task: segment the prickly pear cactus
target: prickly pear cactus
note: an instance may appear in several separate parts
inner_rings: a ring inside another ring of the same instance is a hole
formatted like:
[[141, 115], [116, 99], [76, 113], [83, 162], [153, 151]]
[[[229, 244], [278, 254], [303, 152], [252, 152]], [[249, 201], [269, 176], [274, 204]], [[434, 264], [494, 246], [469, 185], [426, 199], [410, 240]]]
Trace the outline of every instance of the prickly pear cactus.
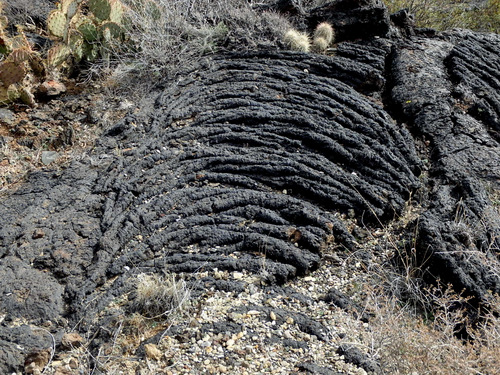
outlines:
[[104, 38], [107, 42], [121, 38], [123, 31], [122, 27], [117, 24], [118, 23], [110, 22], [106, 22], [102, 24], [101, 29], [102, 34]]
[[34, 52], [29, 55], [28, 63], [34, 76], [40, 78], [40, 79], [44, 79], [46, 75], [46, 70], [45, 66], [44, 61], [40, 55], [41, 54], [35, 53]]
[[6, 87], [0, 85], [0, 104], [4, 104], [15, 101], [16, 100], [20, 98], [20, 94], [18, 89], [13, 85]]
[[60, 4], [60, 10], [65, 14], [67, 19], [69, 20], [73, 18], [76, 14], [79, 8], [79, 6], [81, 2], [81, 0], [62, 0]]
[[109, 19], [111, 12], [111, 8], [112, 8], [110, 0], [89, 0], [88, 5], [89, 9], [96, 18], [102, 21]]
[[95, 25], [90, 19], [86, 19], [88, 20], [84, 20], [77, 28], [80, 33], [81, 33], [83, 37], [86, 42], [91, 43], [97, 41], [99, 36], [99, 33], [96, 26]]
[[0, 29], [2, 30], [6, 29], [8, 24], [8, 20], [6, 16], [2, 15], [0, 15]]
[[65, 13], [59, 10], [53, 10], [49, 15], [47, 19], [47, 27], [49, 32], [56, 37], [65, 38], [67, 34], [68, 28], [69, 23]]
[[55, 68], [67, 61], [69, 56], [73, 57], [73, 62], [78, 62], [84, 58], [91, 61], [108, 53], [112, 47], [116, 46], [118, 42], [123, 40], [125, 30], [122, 26], [124, 7], [120, 0], [61, 0], [57, 9], [51, 12], [48, 18], [47, 25], [49, 32], [55, 37], [57, 44], [48, 51], [47, 62], [50, 67]]
[[11, 49], [10, 45], [9, 40], [5, 34], [3, 34], [0, 30], [0, 58], [2, 54], [3, 56], [7, 55], [10, 53]]
[[109, 18], [110, 21], [118, 24], [122, 24], [124, 11], [124, 8], [121, 2], [117, 0], [111, 0], [110, 5], [111, 5], [111, 9], [110, 13]]
[[5, 61], [0, 64], [0, 81], [4, 87], [8, 88], [11, 85], [22, 81], [26, 75], [26, 70], [23, 63], [18, 63], [10, 61]]
[[52, 68], [59, 66], [67, 60], [71, 54], [71, 50], [70, 47], [63, 43], [59, 43], [50, 49], [47, 54], [47, 64]]
[[30, 57], [33, 53], [30, 49], [23, 47], [13, 50], [9, 56], [9, 60], [17, 64], [19, 64], [26, 61], [29, 61]]
[[8, 104], [19, 99], [28, 105], [32, 106], [36, 105], [32, 91], [33, 84], [37, 79], [45, 77], [45, 68], [44, 63], [40, 55], [34, 51], [25, 35], [21, 26], [17, 26], [17, 34], [11, 37], [8, 33], [6, 27], [8, 26], [6, 18], [0, 14], [0, 104]]

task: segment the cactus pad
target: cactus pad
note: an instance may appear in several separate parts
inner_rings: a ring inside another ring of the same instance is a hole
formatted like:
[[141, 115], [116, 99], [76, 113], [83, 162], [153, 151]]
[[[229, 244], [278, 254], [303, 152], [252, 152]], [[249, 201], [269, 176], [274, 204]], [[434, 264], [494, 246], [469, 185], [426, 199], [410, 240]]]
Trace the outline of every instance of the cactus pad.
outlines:
[[89, 9], [97, 19], [104, 20], [109, 19], [109, 18], [111, 11], [111, 4], [109, 0], [89, 0], [88, 3]]
[[57, 44], [48, 51], [47, 57], [47, 61], [50, 66], [58, 66], [62, 64], [71, 54], [71, 50], [67, 45], [61, 44]]
[[81, 1], [82, 0], [63, 0], [61, 3], [61, 10], [66, 16], [67, 20], [71, 20], [72, 17], [77, 13], [79, 5]]
[[69, 46], [76, 61], [80, 61], [83, 57], [83, 49], [84, 39], [81, 33], [74, 31], [70, 34], [69, 39]]
[[120, 39], [123, 34], [123, 29], [117, 24], [113, 22], [105, 22], [101, 27], [102, 33], [105, 40], [109, 42], [113, 40], [114, 39]]
[[23, 48], [31, 49], [31, 46], [25, 35], [21, 29], [18, 29], [18, 35], [14, 36], [11, 40], [11, 44], [12, 50]]
[[25, 104], [31, 107], [36, 107], [36, 102], [33, 94], [29, 89], [25, 87], [22, 87], [18, 89], [19, 95], [19, 99]]
[[30, 66], [33, 73], [36, 77], [44, 77], [46, 73], [46, 72], [43, 60], [41, 56], [37, 53], [36, 52], [32, 52], [28, 61], [29, 65]]
[[25, 47], [21, 47], [23, 48], [18, 48], [12, 51], [10, 55], [9, 56], [9, 60], [10, 60], [15, 63], [20, 63], [26, 61], [28, 61], [32, 52], [31, 50]]
[[6, 103], [14, 101], [20, 97], [20, 94], [16, 86], [12, 85], [7, 88], [7, 87], [0, 86], [0, 103]]
[[22, 81], [26, 75], [26, 71], [22, 63], [18, 63], [7, 61], [9, 62], [3, 62], [0, 66], [0, 80], [4, 87], [8, 87], [11, 85]]
[[95, 25], [89, 19], [83, 21], [78, 28], [78, 30], [82, 35], [85, 40], [85, 41], [90, 42], [96, 41], [98, 38], [98, 31]]
[[0, 29], [3, 30], [7, 28], [8, 24], [8, 20], [6, 16], [2, 15], [0, 15]]
[[87, 60], [92, 61], [96, 59], [99, 55], [99, 48], [96, 43], [93, 45], [85, 43], [82, 48], [83, 52], [83, 55]]
[[109, 17], [109, 20], [118, 24], [121, 24], [123, 18], [124, 10], [123, 6], [121, 2], [117, 0], [111, 0], [110, 5], [111, 3], [111, 9]]
[[58, 10], [53, 10], [49, 15], [47, 19], [47, 25], [49, 32], [53, 35], [58, 37], [65, 38], [68, 29], [67, 22], [67, 17], [62, 11]]

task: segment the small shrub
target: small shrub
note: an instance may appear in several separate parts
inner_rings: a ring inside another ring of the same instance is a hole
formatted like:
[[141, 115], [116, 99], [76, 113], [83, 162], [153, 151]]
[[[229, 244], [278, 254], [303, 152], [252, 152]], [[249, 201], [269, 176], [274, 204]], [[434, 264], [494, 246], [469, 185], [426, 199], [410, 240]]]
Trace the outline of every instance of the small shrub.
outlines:
[[281, 40], [283, 31], [291, 27], [284, 17], [272, 12], [255, 10], [247, 0], [199, 0], [195, 1], [185, 0], [122, 0], [128, 7], [125, 15], [128, 34], [133, 47], [126, 53], [114, 56], [119, 62], [119, 72], [128, 76], [129, 82], [131, 76], [165, 77], [174, 75], [181, 69], [194, 63], [203, 55], [228, 50], [241, 50], [277, 46]]

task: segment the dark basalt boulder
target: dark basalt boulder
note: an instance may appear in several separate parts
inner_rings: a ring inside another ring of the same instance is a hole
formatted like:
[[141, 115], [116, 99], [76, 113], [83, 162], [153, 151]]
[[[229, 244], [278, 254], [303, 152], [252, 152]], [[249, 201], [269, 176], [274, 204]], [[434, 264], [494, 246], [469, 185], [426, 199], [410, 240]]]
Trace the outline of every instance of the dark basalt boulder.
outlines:
[[319, 23], [325, 21], [331, 23], [336, 32], [336, 40], [339, 41], [361, 39], [386, 36], [390, 29], [390, 21], [386, 6], [381, 0], [336, 0], [327, 3], [310, 11], [307, 17], [307, 23], [310, 29], [314, 29]]
[[[408, 198], [418, 190], [427, 194], [420, 220], [414, 224], [421, 266], [429, 277], [438, 277], [486, 303], [488, 290], [500, 291], [498, 254], [500, 218], [487, 193], [500, 187], [500, 149], [498, 141], [500, 36], [459, 31], [428, 38], [397, 39], [377, 38], [339, 44], [336, 56], [270, 51], [224, 54], [208, 57], [157, 92], [148, 109], [128, 117], [108, 130], [91, 152], [64, 170], [32, 173], [25, 184], [0, 199], [0, 312], [6, 316], [0, 326], [0, 358], [7, 358], [0, 372], [20, 371], [23, 355], [37, 347], [51, 347], [33, 339], [38, 327], [50, 320], [53, 336], [77, 324], [80, 331], [96, 330], [94, 318], [114, 299], [132, 290], [130, 280], [139, 272], [194, 272], [209, 269], [266, 273], [268, 284], [276, 285], [314, 270], [320, 265], [323, 248], [336, 246], [355, 250], [358, 245], [338, 215], [352, 213], [365, 224], [387, 222], [402, 211]], [[303, 315], [295, 319], [321, 339], [327, 327]], [[325, 299], [346, 309], [358, 309], [334, 289]], [[19, 317], [32, 324], [21, 330], [8, 323]], [[242, 288], [238, 285], [212, 281], [212, 287]], [[373, 29], [370, 36], [385, 36], [383, 27]], [[369, 371], [377, 371], [376, 363], [369, 363]], [[251, 308], [268, 313], [264, 305]], [[98, 326], [108, 324], [103, 317]]]
[[414, 132], [430, 142], [429, 196], [428, 209], [419, 219], [417, 244], [422, 265], [429, 271], [429, 275], [440, 276], [445, 280], [453, 283], [459, 290], [463, 289], [480, 300], [487, 300], [488, 291], [500, 292], [498, 250], [500, 243], [500, 216], [488, 195], [500, 188], [500, 145], [498, 141], [498, 121], [500, 112], [499, 89], [500, 75], [499, 64], [500, 36], [492, 34], [477, 34], [465, 31], [460, 31], [432, 39], [420, 38], [403, 45], [394, 55], [391, 68], [393, 85], [391, 95], [395, 108], [412, 124]]

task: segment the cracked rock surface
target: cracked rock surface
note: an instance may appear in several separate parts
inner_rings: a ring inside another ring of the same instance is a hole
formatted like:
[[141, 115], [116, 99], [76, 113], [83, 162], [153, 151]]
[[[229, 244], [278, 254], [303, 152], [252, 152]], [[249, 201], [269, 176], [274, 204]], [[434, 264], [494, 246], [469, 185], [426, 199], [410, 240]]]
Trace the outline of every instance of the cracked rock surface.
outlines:
[[[458, 31], [431, 37], [389, 38], [389, 25], [380, 38], [340, 43], [335, 56], [269, 51], [225, 54], [208, 57], [152, 95], [151, 106], [108, 129], [93, 150], [64, 170], [32, 173], [26, 183], [0, 200], [0, 339], [0, 372], [7, 373], [22, 369], [24, 355], [35, 348], [51, 348], [51, 337], [41, 329], [49, 322], [56, 341], [72, 326], [86, 333], [111, 323], [111, 313], [104, 313], [111, 302], [132, 291], [131, 281], [140, 273], [169, 271], [186, 274], [216, 270], [262, 276], [267, 285], [278, 288], [287, 281], [310, 274], [322, 265], [324, 252], [355, 251], [360, 244], [342, 218], [355, 217], [360, 225], [391, 221], [416, 191], [425, 191], [424, 211], [413, 227], [417, 229], [417, 254], [429, 278], [438, 277], [473, 296], [478, 303], [487, 303], [487, 291], [500, 292], [499, 259], [494, 250], [500, 247], [500, 217], [490, 195], [500, 189], [500, 153], [499, 134], [500, 102], [500, 36]], [[292, 318], [302, 332], [328, 342], [330, 328], [304, 314], [273, 309], [275, 321]], [[209, 289], [235, 291], [245, 289], [245, 281], [226, 282], [208, 276], [198, 293]], [[242, 315], [255, 311], [269, 316], [270, 307], [248, 304], [231, 312]], [[313, 363], [301, 363], [304, 372], [338, 373]], [[228, 322], [220, 331], [241, 332], [241, 327]], [[287, 339], [289, 345], [299, 347], [302, 341]], [[376, 372], [377, 365], [370, 363], [366, 370]], [[354, 306], [342, 296], [342, 305]], [[363, 357], [350, 362], [369, 363]], [[206, 330], [218, 331], [216, 326], [204, 326]], [[280, 288], [283, 296], [294, 292]], [[15, 326], [20, 319], [27, 324]]]

